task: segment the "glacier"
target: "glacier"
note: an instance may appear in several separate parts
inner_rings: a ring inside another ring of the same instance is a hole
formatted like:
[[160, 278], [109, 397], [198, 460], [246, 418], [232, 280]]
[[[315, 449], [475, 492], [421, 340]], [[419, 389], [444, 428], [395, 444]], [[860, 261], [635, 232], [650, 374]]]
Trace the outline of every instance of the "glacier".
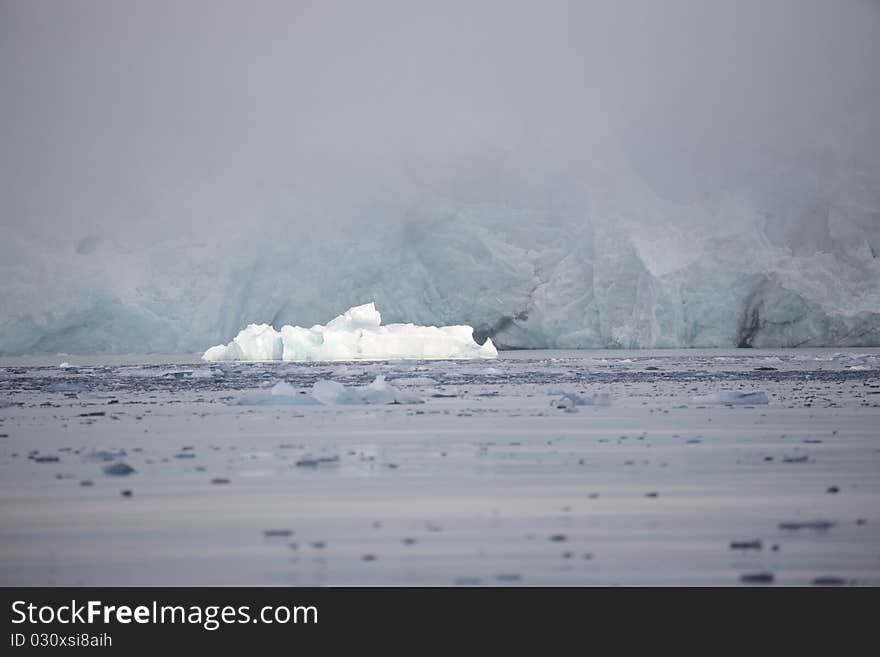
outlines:
[[[351, 308], [331, 321], [326, 326], [318, 324], [308, 328], [286, 325], [278, 331], [268, 324], [252, 324], [244, 329], [227, 345], [217, 345], [206, 350], [202, 357], [204, 361], [350, 361], [355, 360], [452, 359], [497, 358], [497, 351], [489, 337], [481, 346], [474, 341], [472, 327], [463, 325], [438, 327], [407, 324], [381, 325], [381, 316], [372, 302]], [[384, 380], [375, 384], [382, 387]]]
[[[320, 192], [309, 206], [292, 204], [289, 213], [306, 232], [284, 221], [259, 220], [252, 232], [239, 228], [138, 238], [108, 230], [92, 233], [9, 232], [0, 247], [0, 354], [201, 353], [207, 345], [228, 343], [247, 324], [311, 326], [369, 299], [376, 303], [389, 323], [411, 322], [421, 326], [470, 325], [477, 343], [489, 338], [498, 349], [880, 346], [880, 185], [876, 174], [840, 171], [834, 166], [786, 173], [768, 165], [744, 182], [727, 175], [728, 189], [682, 190], [662, 186], [651, 171], [635, 170], [627, 157], [596, 158], [586, 170], [528, 172], [500, 159], [457, 168], [461, 173], [394, 175], [370, 207], [331, 207]], [[281, 341], [266, 327], [252, 330], [253, 346], [265, 360], [278, 358], [277, 349], [310, 350], [310, 330], [287, 330]], [[371, 230], [351, 230], [367, 219]]]

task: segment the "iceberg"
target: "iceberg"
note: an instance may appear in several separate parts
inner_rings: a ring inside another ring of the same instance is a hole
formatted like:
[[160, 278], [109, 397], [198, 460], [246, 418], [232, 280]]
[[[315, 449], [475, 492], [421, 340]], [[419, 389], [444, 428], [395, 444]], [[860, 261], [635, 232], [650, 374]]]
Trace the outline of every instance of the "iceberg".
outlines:
[[324, 325], [315, 325], [310, 328], [286, 325], [279, 331], [267, 324], [252, 324], [241, 331], [229, 344], [210, 347], [201, 357], [206, 361], [327, 361], [428, 359], [474, 359], [497, 358], [497, 350], [489, 337], [482, 346], [474, 340], [472, 327], [467, 325], [447, 326], [419, 326], [412, 324], [381, 324], [381, 316], [372, 302], [352, 308]]

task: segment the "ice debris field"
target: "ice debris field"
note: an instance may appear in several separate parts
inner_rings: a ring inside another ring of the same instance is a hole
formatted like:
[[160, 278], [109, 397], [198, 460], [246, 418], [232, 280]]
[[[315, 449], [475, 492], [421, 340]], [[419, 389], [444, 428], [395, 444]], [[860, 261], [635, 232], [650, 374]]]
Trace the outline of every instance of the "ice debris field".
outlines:
[[0, 360], [0, 585], [880, 585], [880, 349], [733, 350], [501, 352], [495, 360], [403, 360], [391, 362], [203, 362], [194, 357], [19, 357]]
[[278, 331], [268, 324], [252, 324], [241, 330], [230, 344], [211, 347], [203, 355], [204, 361], [333, 361], [411, 359], [456, 359], [497, 358], [497, 351], [488, 337], [482, 346], [474, 341], [472, 327], [463, 325], [438, 327], [401, 324], [381, 325], [381, 316], [372, 302], [350, 309], [324, 326], [319, 324], [308, 329], [297, 326], [285, 325]]

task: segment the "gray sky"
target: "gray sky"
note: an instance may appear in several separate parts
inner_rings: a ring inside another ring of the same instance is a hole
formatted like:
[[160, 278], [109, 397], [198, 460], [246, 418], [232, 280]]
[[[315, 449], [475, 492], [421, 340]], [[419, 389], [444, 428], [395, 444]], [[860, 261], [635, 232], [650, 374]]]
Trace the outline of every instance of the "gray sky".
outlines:
[[[76, 237], [92, 231], [144, 236], [177, 231], [236, 230], [237, 222], [299, 224], [309, 202], [339, 203], [339, 220], [364, 221], [365, 214], [349, 210], [400, 188], [400, 175], [431, 175], [466, 158], [501, 158], [515, 168], [554, 178], [572, 162], [600, 160], [609, 144], [620, 146], [662, 193], [675, 197], [736, 184], [731, 170], [748, 181], [760, 176], [765, 158], [835, 157], [843, 166], [876, 172], [880, 153], [880, 3], [868, 0], [477, 1], [388, 1], [0, 0], [0, 220], [4, 229]], [[470, 182], [478, 188], [493, 183], [485, 171]]]

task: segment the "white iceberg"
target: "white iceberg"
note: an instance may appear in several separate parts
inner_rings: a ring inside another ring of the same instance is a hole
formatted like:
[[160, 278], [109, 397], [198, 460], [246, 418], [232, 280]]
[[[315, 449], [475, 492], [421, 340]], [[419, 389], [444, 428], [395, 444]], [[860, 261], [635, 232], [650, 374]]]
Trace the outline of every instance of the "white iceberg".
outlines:
[[310, 328], [286, 325], [278, 331], [268, 324], [252, 324], [241, 331], [230, 343], [209, 348], [202, 357], [204, 361], [331, 361], [425, 359], [468, 359], [497, 358], [497, 351], [490, 338], [481, 346], [473, 339], [473, 328], [465, 325], [436, 327], [410, 324], [397, 324], [381, 325], [381, 317], [373, 302], [350, 309], [325, 325], [316, 325]]

